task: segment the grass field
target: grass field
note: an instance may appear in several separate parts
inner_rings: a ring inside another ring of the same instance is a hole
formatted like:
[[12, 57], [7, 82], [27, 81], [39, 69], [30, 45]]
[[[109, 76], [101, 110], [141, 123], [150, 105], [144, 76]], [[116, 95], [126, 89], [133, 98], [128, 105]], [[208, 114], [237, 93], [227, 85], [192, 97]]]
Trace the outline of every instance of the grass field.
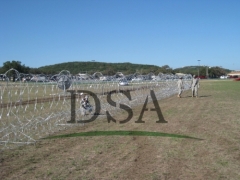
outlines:
[[[200, 98], [191, 98], [191, 91], [185, 91], [182, 98], [178, 98], [174, 96], [158, 101], [160, 107], [164, 118], [169, 123], [155, 123], [158, 119], [156, 111], [145, 111], [142, 119], [146, 123], [135, 123], [138, 119], [143, 106], [141, 104], [133, 109], [133, 118], [127, 123], [121, 124], [118, 122], [127, 118], [127, 114], [120, 112], [113, 117], [119, 121], [107, 123], [106, 119], [95, 120], [94, 122], [72, 128], [65, 131], [61, 131], [46, 139], [42, 139], [34, 145], [22, 146], [18, 148], [10, 150], [4, 150], [0, 152], [0, 179], [32, 179], [64, 179], [75, 180], [84, 179], [88, 180], [105, 179], [103, 180], [120, 179], [138, 180], [141, 179], [153, 180], [168, 179], [174, 180], [191, 179], [207, 180], [224, 179], [240, 179], [240, 115], [239, 111], [240, 103], [240, 82], [228, 80], [220, 80], [216, 81], [206, 80], [202, 80], [200, 84], [199, 94]], [[146, 108], [154, 108], [153, 104], [149, 103]]]

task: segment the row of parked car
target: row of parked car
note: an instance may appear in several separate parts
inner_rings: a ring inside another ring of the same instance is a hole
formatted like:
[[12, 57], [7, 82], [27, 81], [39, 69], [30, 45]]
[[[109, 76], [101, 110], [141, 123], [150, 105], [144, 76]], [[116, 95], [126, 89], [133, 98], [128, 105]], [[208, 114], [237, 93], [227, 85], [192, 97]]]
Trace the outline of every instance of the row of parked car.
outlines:
[[221, 78], [219, 79], [225, 79], [234, 78], [235, 79], [240, 77], [238, 75], [230, 76], [223, 75], [219, 77]]

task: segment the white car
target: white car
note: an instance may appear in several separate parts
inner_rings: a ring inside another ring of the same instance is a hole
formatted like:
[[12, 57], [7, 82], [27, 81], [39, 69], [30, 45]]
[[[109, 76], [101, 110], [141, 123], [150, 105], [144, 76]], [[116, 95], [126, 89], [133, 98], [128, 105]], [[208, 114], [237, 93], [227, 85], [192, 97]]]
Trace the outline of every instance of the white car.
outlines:
[[121, 86], [127, 86], [128, 85], [128, 81], [120, 81], [119, 84]]
[[30, 80], [30, 81], [37, 82], [43, 82], [47, 81], [45, 76], [33, 76]]
[[220, 79], [227, 79], [229, 77], [227, 76], [222, 75], [221, 77], [220, 75]]
[[134, 78], [131, 80], [132, 82], [137, 81], [138, 82], [139, 81], [143, 81], [143, 79], [141, 78]]

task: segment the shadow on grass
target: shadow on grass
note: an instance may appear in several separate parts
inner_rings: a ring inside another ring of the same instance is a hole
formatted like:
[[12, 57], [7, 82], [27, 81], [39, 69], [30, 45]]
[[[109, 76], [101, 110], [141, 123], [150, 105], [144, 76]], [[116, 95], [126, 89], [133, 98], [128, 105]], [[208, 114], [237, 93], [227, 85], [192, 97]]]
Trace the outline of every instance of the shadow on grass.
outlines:
[[201, 95], [203, 96], [198, 96], [201, 97], [209, 97], [213, 95]]
[[84, 132], [68, 134], [63, 135], [51, 136], [42, 139], [46, 139], [63, 138], [73, 137], [84, 136], [120, 136], [151, 136], [164, 137], [181, 138], [186, 138], [198, 140], [204, 140], [202, 139], [193, 137], [184, 135], [174, 134], [164, 133], [160, 132], [156, 132], [140, 131], [91, 131], [87, 132]]
[[[197, 97], [202, 98], [204, 98], [212, 96], [213, 95], [202, 95], [201, 97], [201, 95]], [[183, 96], [180, 98], [197, 98], [194, 96], [195, 97], [189, 96]]]

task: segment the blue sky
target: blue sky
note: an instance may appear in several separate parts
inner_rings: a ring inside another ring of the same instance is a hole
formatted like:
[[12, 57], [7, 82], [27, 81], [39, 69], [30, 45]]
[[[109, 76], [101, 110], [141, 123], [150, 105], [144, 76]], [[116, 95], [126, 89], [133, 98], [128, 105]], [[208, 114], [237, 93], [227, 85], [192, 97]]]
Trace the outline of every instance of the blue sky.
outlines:
[[100, 62], [128, 62], [140, 64], [148, 64], [160, 66], [168, 65], [172, 68], [195, 65], [220, 66], [233, 70], [240, 70], [240, 0], [0, 0], [0, 67], [4, 62], [15, 60], [19, 61], [26, 66], [34, 68], [66, 62], [81, 61], [89, 61], [94, 60]]

